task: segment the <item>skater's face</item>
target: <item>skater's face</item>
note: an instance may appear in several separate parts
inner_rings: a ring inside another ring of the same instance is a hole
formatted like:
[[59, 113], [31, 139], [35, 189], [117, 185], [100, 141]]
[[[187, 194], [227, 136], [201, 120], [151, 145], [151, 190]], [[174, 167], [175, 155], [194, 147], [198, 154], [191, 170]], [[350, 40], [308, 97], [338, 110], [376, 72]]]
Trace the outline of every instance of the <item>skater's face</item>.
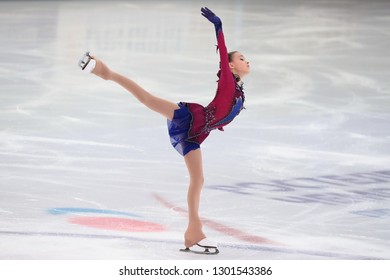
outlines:
[[241, 55], [241, 53], [237, 51], [233, 53], [229, 56], [231, 57], [229, 63], [232, 73], [237, 74], [242, 78], [244, 76], [250, 73], [250, 69], [249, 60], [248, 62], [242, 53]]

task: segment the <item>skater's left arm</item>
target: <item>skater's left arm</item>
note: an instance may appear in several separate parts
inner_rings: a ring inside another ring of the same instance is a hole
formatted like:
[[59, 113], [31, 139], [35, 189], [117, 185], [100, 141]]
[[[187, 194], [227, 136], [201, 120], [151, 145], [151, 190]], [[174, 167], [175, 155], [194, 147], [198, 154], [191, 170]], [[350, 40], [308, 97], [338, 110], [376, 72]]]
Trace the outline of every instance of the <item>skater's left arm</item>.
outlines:
[[211, 10], [206, 7], [205, 8], [201, 8], [202, 15], [206, 18], [212, 23], [213, 23], [215, 28], [219, 52], [220, 56], [220, 60], [221, 76], [231, 76], [231, 71], [229, 65], [228, 57], [228, 53], [225, 42], [222, 27], [222, 22], [220, 18], [214, 14]]

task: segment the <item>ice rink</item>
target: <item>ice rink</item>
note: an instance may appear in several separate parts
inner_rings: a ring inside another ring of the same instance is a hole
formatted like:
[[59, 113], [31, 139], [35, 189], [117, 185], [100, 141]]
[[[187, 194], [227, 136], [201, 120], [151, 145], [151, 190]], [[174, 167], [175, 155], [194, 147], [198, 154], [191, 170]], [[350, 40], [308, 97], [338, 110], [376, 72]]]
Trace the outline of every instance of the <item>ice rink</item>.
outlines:
[[[239, 0], [217, 1], [0, 1], [0, 260], [59, 259], [131, 259], [135, 260], [198, 259], [268, 259], [272, 260], [351, 259], [390, 259], [390, 2], [385, 0], [301, 1], [253, 1]], [[201, 210], [205, 232], [209, 238], [219, 243], [220, 255], [204, 256], [180, 252], [186, 223], [186, 198], [188, 177], [183, 158], [170, 146], [165, 119], [143, 107], [127, 92], [115, 84], [81, 72], [76, 63], [87, 49], [101, 58], [112, 68], [132, 78], [155, 95], [174, 101], [196, 102], [205, 105], [214, 97], [219, 63], [214, 26], [199, 14], [201, 6], [207, 6], [221, 17], [228, 49], [241, 51], [251, 63], [251, 74], [245, 79], [246, 109], [222, 132], [214, 130], [202, 146], [204, 162], [205, 184], [202, 195]]]

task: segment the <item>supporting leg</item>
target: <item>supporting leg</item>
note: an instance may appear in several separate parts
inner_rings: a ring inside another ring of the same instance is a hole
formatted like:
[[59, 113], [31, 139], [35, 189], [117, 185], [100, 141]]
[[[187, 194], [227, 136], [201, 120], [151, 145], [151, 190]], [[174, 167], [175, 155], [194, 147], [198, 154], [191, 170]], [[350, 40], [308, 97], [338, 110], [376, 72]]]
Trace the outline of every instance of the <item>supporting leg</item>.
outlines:
[[188, 206], [188, 225], [187, 229], [185, 233], [185, 246], [190, 247], [206, 237], [202, 230], [202, 225], [199, 214], [200, 198], [201, 192], [204, 182], [203, 168], [202, 159], [202, 155], [200, 147], [199, 149], [191, 151], [184, 157], [186, 163], [190, 178], [190, 182], [188, 190], [187, 198]]

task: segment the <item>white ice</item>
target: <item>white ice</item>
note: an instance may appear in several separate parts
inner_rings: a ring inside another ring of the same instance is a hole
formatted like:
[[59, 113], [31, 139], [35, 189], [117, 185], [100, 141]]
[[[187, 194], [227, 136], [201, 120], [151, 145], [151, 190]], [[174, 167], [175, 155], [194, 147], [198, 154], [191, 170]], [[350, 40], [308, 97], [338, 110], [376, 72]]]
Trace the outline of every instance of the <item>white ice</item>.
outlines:
[[[390, 1], [369, 1], [264, 1], [138, 1], [0, 1], [0, 259], [390, 259]], [[214, 131], [202, 146], [206, 181], [202, 195], [201, 214], [205, 221], [204, 230], [209, 238], [219, 243], [220, 255], [202, 256], [178, 252], [183, 246], [183, 233], [186, 227], [186, 195], [188, 178], [183, 159], [169, 144], [165, 120], [142, 106], [120, 86], [83, 73], [76, 65], [84, 51], [90, 50], [114, 69], [132, 78], [154, 94], [173, 101], [197, 102], [205, 105], [214, 97], [219, 60], [215, 48], [216, 40], [213, 26], [200, 15], [200, 7], [206, 5], [221, 17], [228, 49], [241, 51], [250, 62], [252, 74], [245, 79], [246, 109], [222, 132]], [[129, 213], [131, 219], [163, 226], [164, 231], [140, 232], [119, 230], [117, 225], [102, 229], [70, 223], [73, 218], [127, 218], [110, 210]], [[52, 214], [58, 207], [76, 210], [59, 216]]]

